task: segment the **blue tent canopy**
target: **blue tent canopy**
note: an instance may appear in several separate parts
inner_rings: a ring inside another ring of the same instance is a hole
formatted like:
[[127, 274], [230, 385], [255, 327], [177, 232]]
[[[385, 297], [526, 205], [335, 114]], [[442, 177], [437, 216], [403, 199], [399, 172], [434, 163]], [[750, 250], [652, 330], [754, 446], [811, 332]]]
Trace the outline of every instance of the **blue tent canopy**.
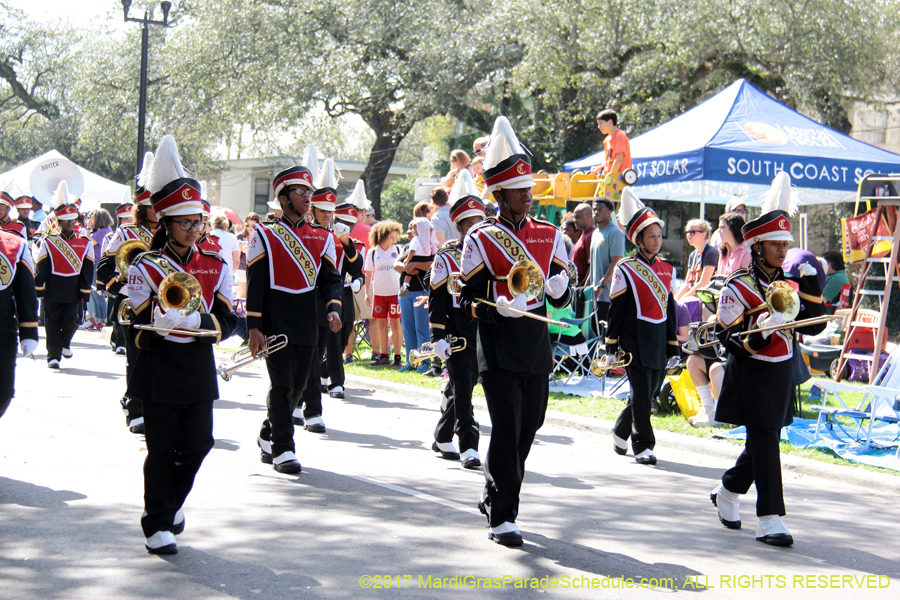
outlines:
[[[859, 141], [829, 128], [787, 107], [745, 81], [740, 79], [712, 98], [670, 121], [631, 140], [632, 163], [639, 176], [635, 191], [640, 198], [723, 204], [733, 196], [742, 197], [747, 205], [759, 205], [774, 176], [780, 171], [786, 171], [791, 177], [801, 204], [821, 204], [854, 200], [859, 181], [870, 173], [900, 173], [900, 156]], [[564, 171], [586, 170], [605, 161], [603, 151], [565, 164]]]

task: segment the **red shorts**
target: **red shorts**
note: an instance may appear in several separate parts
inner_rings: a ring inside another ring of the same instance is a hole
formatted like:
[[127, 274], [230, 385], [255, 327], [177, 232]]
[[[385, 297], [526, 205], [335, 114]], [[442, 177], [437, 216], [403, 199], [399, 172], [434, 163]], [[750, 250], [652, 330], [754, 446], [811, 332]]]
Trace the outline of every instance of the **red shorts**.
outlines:
[[381, 296], [375, 295], [372, 310], [372, 318], [379, 319], [396, 318], [400, 318], [400, 308], [397, 295], [387, 296]]

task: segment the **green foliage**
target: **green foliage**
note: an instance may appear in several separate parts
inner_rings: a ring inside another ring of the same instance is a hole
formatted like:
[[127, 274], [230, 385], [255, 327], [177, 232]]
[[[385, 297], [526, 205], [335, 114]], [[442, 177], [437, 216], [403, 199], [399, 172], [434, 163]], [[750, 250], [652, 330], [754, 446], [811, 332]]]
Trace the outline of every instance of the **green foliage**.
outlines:
[[405, 225], [412, 217], [412, 213], [414, 206], [414, 198], [415, 178], [401, 178], [394, 181], [382, 192], [381, 201], [381, 219], [391, 219]]

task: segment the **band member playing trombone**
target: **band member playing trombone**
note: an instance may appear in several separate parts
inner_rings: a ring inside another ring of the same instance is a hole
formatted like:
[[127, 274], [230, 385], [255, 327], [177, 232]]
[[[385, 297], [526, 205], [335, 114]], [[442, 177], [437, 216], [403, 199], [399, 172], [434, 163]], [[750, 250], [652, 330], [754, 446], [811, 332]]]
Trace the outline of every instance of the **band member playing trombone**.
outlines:
[[[784, 325], [788, 319], [766, 302], [770, 290], [785, 285], [782, 267], [786, 257], [789, 242], [793, 241], [789, 217], [797, 211], [789, 176], [782, 172], [776, 176], [763, 204], [762, 216], [742, 226], [743, 236], [751, 246], [751, 264], [749, 269], [736, 271], [728, 278], [720, 296], [717, 314], [717, 336], [728, 352], [722, 391], [716, 409], [716, 421], [746, 426], [746, 444], [734, 467], [725, 472], [720, 485], [713, 490], [711, 498], [725, 527], [736, 529], [741, 527], [740, 498], [755, 482], [757, 493], [757, 540], [774, 546], [791, 546], [794, 540], [781, 517], [786, 514], [783, 496], [779, 444], [781, 428], [792, 423], [792, 399], [794, 394], [793, 345], [794, 329], [758, 332], [740, 336], [741, 332], [769, 326]], [[800, 305], [798, 319], [822, 316], [825, 311], [815, 267], [805, 263], [800, 265], [799, 296], [785, 303], [785, 297], [773, 304]], [[823, 323], [795, 328], [800, 333], [813, 335], [825, 328]]]
[[613, 429], [614, 451], [623, 456], [627, 451], [627, 442], [630, 436], [636, 463], [654, 465], [658, 461], [653, 452], [655, 440], [650, 418], [651, 404], [659, 391], [666, 373], [667, 361], [676, 362], [681, 350], [676, 335], [675, 301], [672, 295], [673, 265], [657, 256], [661, 247], [663, 222], [652, 209], [645, 206], [630, 188], [624, 188], [618, 217], [627, 237], [639, 250], [636, 254], [620, 261], [614, 271], [610, 294], [611, 302], [608, 317], [609, 324], [605, 340], [607, 355], [615, 356], [619, 349], [631, 355], [630, 365], [625, 366], [631, 388], [627, 404], [619, 416]]
[[[138, 354], [129, 380], [128, 396], [142, 400], [147, 450], [144, 466], [144, 512], [141, 521], [148, 551], [153, 554], [176, 554], [175, 536], [184, 530], [183, 505], [203, 460], [215, 444], [212, 433], [213, 401], [219, 398], [217, 374], [212, 345], [230, 336], [236, 322], [231, 300], [232, 279], [228, 266], [218, 254], [198, 249], [194, 244], [204, 226], [199, 183], [185, 176], [174, 139], [168, 134], [162, 138], [146, 182], [156, 214], [162, 222], [151, 243], [151, 251], [142, 254], [129, 266], [128, 295], [135, 313], [127, 332]], [[171, 274], [186, 274], [193, 276], [183, 288], [165, 292], [165, 298], [160, 298], [162, 284]], [[170, 296], [181, 297], [184, 304], [196, 303], [200, 307], [192, 311], [160, 308]], [[150, 325], [167, 331], [149, 331], [138, 327]], [[190, 330], [206, 330], [214, 335], [195, 335]]]
[[38, 345], [38, 325], [37, 318], [38, 304], [35, 290], [32, 258], [25, 239], [12, 232], [0, 231], [0, 418], [5, 413], [14, 395], [15, 371], [17, 349], [20, 345], [24, 357], [32, 356]]
[[77, 328], [77, 320], [83, 303], [89, 300], [94, 271], [93, 254], [90, 250], [91, 240], [74, 234], [78, 210], [76, 205], [70, 202], [67, 180], [59, 183], [51, 202], [55, 207], [53, 212], [58, 222], [59, 234], [48, 234], [37, 253], [35, 283], [38, 297], [43, 298], [45, 315], [47, 354], [48, 368], [59, 369], [61, 357], [72, 358], [71, 341]]
[[333, 234], [329, 231], [306, 220], [314, 188], [310, 169], [300, 166], [281, 171], [274, 180], [274, 191], [284, 213], [276, 223], [264, 223], [254, 230], [247, 255], [248, 275], [246, 310], [250, 336], [249, 347], [254, 357], [265, 344], [265, 337], [282, 334], [288, 337], [288, 346], [269, 356], [266, 361], [270, 384], [267, 400], [267, 416], [262, 425], [258, 439], [262, 463], [271, 464], [279, 473], [299, 473], [302, 467], [295, 454], [292, 413], [300, 401], [313, 365], [317, 365], [318, 333], [316, 301], [320, 293], [325, 299], [326, 320], [331, 331], [339, 331], [342, 290], [341, 276], [337, 270]]
[[[551, 224], [536, 220], [528, 215], [532, 205], [531, 159], [520, 143], [507, 119], [501, 116], [495, 121], [486, 157], [484, 174], [487, 188], [499, 205], [499, 218], [471, 228], [464, 242], [461, 271], [462, 275], [461, 309], [479, 321], [477, 351], [478, 363], [493, 428], [485, 463], [486, 486], [479, 507], [488, 519], [490, 527], [489, 539], [506, 546], [522, 545], [522, 537], [516, 522], [524, 465], [536, 433], [543, 422], [548, 396], [548, 376], [553, 368], [549, 333], [545, 322], [523, 316], [522, 312], [545, 318], [545, 292], [552, 306], [562, 307], [568, 304], [571, 296], [566, 251], [561, 232]], [[506, 279], [514, 264], [523, 260], [534, 262], [539, 272], [528, 287], [543, 287], [537, 294], [511, 293], [512, 283]], [[490, 306], [481, 299], [493, 300], [500, 308]]]
[[[479, 426], [473, 414], [472, 393], [479, 376], [477, 353], [477, 322], [460, 309], [458, 296], [449, 294], [449, 276], [459, 273], [462, 260], [463, 239], [471, 228], [485, 220], [484, 206], [468, 170], [462, 170], [457, 176], [450, 194], [450, 216], [461, 237], [446, 243], [437, 253], [428, 276], [428, 313], [434, 354], [446, 362], [450, 378], [442, 394], [441, 415], [435, 430], [432, 449], [448, 459], [460, 460], [464, 468], [476, 468], [482, 464], [478, 452]], [[452, 351], [446, 337], [453, 337], [465, 341], [465, 349]], [[453, 444], [454, 433], [459, 437], [459, 452]]]

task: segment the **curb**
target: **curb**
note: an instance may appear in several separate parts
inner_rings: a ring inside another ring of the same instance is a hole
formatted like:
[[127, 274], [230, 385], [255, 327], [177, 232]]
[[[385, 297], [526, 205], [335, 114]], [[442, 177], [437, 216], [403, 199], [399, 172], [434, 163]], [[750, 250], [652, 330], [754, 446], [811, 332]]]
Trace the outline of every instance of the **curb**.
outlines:
[[[876, 491], [894, 494], [900, 493], [900, 477], [886, 473], [880, 473], [843, 465], [837, 465], [797, 456], [781, 454], [781, 463], [784, 470], [804, 475], [819, 477], [841, 483], [855, 485]], [[743, 448], [726, 441], [707, 438], [698, 438], [667, 431], [655, 431], [656, 437], [660, 445], [682, 451], [691, 452], [729, 460], [735, 460]], [[346, 382], [361, 387], [370, 388], [430, 402], [441, 403], [441, 391], [367, 377], [347, 374]], [[548, 409], [544, 422], [560, 427], [604, 435], [612, 435], [613, 422], [601, 419], [580, 416]], [[484, 398], [474, 396], [472, 402], [476, 409], [488, 410]]]

